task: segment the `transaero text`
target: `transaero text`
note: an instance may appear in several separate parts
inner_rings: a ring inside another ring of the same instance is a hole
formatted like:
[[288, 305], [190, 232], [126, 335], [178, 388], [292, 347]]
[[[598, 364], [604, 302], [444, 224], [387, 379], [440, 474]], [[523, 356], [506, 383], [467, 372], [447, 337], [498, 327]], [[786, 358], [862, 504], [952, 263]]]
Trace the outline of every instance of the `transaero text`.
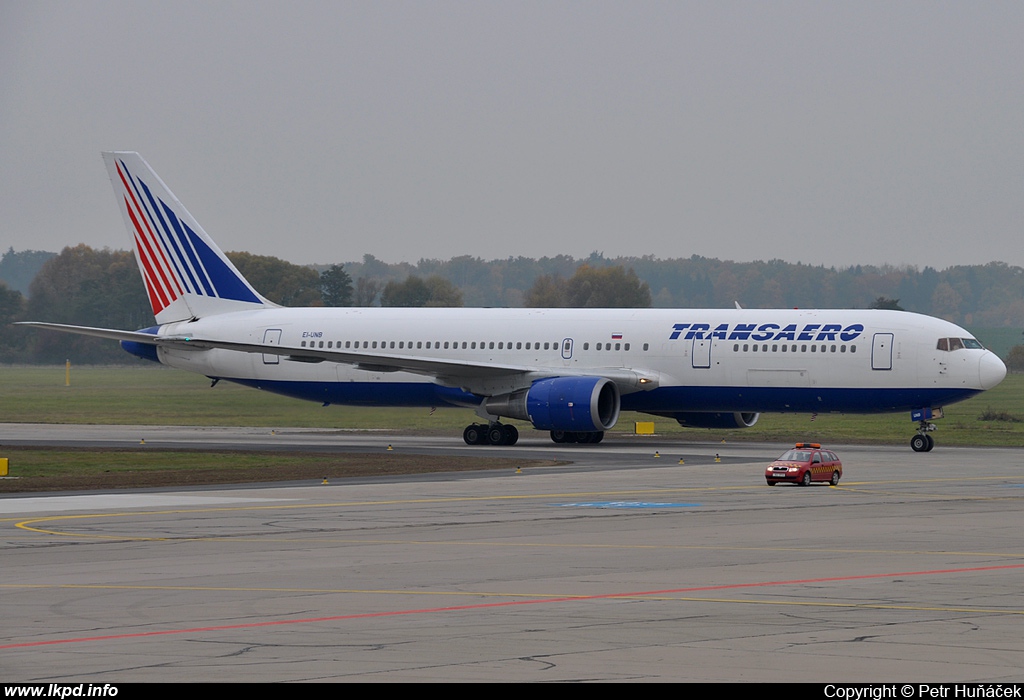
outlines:
[[674, 323], [669, 339], [700, 340], [716, 339], [720, 340], [759, 341], [781, 340], [823, 342], [834, 342], [838, 339], [847, 343], [859, 337], [864, 330], [864, 324], [852, 324], [844, 327], [840, 324], [805, 324], [802, 328], [798, 328], [798, 324], [789, 324], [784, 327], [779, 324], [769, 323], [759, 324], [719, 324], [713, 328], [707, 323]]

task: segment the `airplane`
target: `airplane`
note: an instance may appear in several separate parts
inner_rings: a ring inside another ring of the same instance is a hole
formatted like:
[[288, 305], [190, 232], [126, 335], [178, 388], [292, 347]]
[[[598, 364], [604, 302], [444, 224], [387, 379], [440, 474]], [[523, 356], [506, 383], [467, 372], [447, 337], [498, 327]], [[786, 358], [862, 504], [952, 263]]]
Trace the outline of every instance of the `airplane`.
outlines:
[[500, 419], [523, 420], [558, 443], [599, 443], [625, 409], [674, 419], [685, 428], [750, 428], [762, 412], [875, 413], [909, 411], [917, 426], [910, 445], [918, 453], [933, 449], [933, 420], [942, 416], [942, 407], [995, 387], [1006, 375], [1006, 365], [967, 331], [947, 321], [910, 312], [882, 310], [763, 309], [683, 309], [445, 308], [283, 308], [258, 293], [137, 152], [108, 152], [103, 155], [158, 325], [137, 332], [28, 321], [24, 325], [118, 340], [127, 353], [165, 365], [296, 398], [328, 404], [472, 408], [481, 421], [465, 427], [463, 439], [469, 445], [515, 445], [519, 428]]

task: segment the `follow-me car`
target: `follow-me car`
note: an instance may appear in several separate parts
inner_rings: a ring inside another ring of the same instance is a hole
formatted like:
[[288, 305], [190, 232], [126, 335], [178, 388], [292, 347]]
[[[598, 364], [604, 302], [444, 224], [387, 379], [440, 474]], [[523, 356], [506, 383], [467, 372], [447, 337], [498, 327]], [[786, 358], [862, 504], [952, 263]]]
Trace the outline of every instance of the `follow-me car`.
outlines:
[[873, 310], [617, 309], [283, 308], [259, 295], [143, 159], [135, 152], [104, 153], [120, 209], [131, 238], [157, 324], [140, 332], [35, 322], [28, 325], [119, 340], [125, 350], [148, 360], [298, 398], [330, 404], [470, 407], [483, 420], [465, 429], [464, 440], [472, 444], [514, 444], [519, 431], [501, 418], [524, 421], [560, 442], [598, 442], [624, 409], [665, 416], [691, 427], [738, 428], [754, 426], [760, 412], [918, 412], [914, 450], [932, 445], [929, 434], [938, 408], [992, 388], [1005, 377], [1005, 365], [961, 328], [943, 320], [906, 312]]
[[825, 449], [818, 443], [796, 443], [793, 449], [788, 450], [766, 468], [765, 477], [768, 485], [773, 486], [779, 483], [794, 483], [808, 487], [813, 481], [826, 482], [837, 485], [843, 474], [842, 464], [835, 452]]

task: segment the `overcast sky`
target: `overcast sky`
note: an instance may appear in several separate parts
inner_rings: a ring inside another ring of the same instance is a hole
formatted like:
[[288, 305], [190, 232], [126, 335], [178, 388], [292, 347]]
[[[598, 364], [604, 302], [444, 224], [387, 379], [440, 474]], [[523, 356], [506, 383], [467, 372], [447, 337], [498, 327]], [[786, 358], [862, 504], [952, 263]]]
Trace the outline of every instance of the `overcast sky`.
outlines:
[[704, 256], [743, 261], [772, 258], [838, 266], [887, 263], [938, 267], [994, 261], [1024, 265], [1024, 2], [295, 2], [53, 2], [0, 0], [0, 248], [59, 250], [66, 245], [129, 247], [99, 152], [137, 149], [223, 249], [278, 256], [301, 264], [359, 260], [365, 252], [392, 262], [470, 254], [484, 259], [565, 254]]

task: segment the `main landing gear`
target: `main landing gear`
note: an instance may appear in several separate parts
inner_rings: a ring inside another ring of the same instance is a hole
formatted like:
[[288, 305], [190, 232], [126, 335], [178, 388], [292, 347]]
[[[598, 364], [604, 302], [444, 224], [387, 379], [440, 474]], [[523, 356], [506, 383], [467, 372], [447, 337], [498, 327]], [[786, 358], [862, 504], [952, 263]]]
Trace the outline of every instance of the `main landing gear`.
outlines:
[[935, 430], [936, 426], [928, 421], [922, 420], [919, 425], [918, 433], [912, 437], [910, 444], [913, 451], [918, 452], [929, 452], [933, 449], [935, 441], [929, 433]]
[[551, 430], [550, 435], [552, 441], [559, 444], [574, 443], [586, 443], [593, 444], [600, 443], [604, 437], [604, 431], [586, 432], [562, 431]]
[[463, 438], [467, 445], [503, 445], [510, 446], [516, 444], [519, 437], [519, 433], [516, 427], [512, 425], [498, 423], [482, 424], [473, 423], [465, 428]]

